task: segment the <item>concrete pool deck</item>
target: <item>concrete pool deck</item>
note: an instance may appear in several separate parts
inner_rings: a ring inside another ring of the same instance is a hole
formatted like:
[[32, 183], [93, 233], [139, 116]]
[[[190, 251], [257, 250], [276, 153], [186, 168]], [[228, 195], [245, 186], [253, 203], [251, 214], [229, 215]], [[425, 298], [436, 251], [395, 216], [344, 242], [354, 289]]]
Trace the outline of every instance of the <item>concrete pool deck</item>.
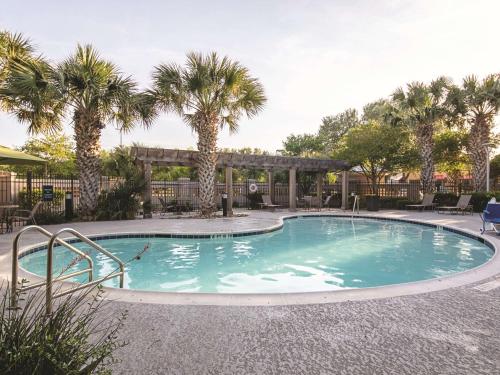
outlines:
[[[231, 306], [203, 304], [199, 305], [188, 304], [138, 303], [124, 298], [111, 302], [108, 308], [118, 311], [128, 309], [129, 315], [121, 335], [131, 343], [116, 354], [123, 361], [114, 367], [114, 373], [135, 374], [258, 374], [480, 374], [500, 373], [500, 274], [500, 267], [492, 261], [485, 266], [492, 269], [445, 289], [431, 291], [423, 289], [417, 293], [386, 298], [377, 297], [366, 299], [347, 298], [341, 302], [296, 304], [285, 301], [267, 306]], [[46, 227], [50, 232], [69, 225], [86, 234], [111, 233], [115, 232], [224, 233], [265, 228], [279, 224], [279, 219], [285, 212], [248, 211], [249, 216], [226, 219], [158, 219], [123, 222], [79, 223]], [[373, 215], [426, 221], [440, 225], [449, 225], [479, 234], [479, 216], [443, 215], [427, 212], [382, 211]], [[10, 247], [14, 234], [0, 235], [0, 274], [4, 277], [10, 273]], [[44, 239], [36, 235], [27, 235], [23, 245], [33, 244]], [[500, 249], [500, 237], [487, 233], [486, 237]], [[486, 288], [484, 283], [499, 280]]]

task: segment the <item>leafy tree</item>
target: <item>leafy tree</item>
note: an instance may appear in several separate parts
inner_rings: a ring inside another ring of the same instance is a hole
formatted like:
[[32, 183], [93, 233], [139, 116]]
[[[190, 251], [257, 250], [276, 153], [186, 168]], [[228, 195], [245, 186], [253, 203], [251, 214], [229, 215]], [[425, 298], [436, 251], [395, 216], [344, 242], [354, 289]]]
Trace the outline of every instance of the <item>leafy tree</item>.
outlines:
[[152, 179], [157, 180], [174, 181], [180, 178], [184, 178], [197, 179], [197, 173], [196, 168], [187, 167], [179, 166], [170, 166], [168, 167], [158, 167], [153, 169], [152, 174]]
[[[47, 173], [54, 175], [65, 175], [76, 174], [74, 143], [68, 136], [62, 133], [53, 133], [29, 139], [19, 150], [42, 158], [47, 160]], [[40, 174], [45, 172], [45, 166], [17, 166], [11, 169], [17, 172], [25, 172], [29, 169]]]
[[494, 180], [494, 181], [498, 178], [500, 177], [500, 154], [498, 154], [492, 158], [490, 162], [490, 178]]
[[447, 129], [437, 134], [434, 138], [434, 158], [438, 170], [446, 173], [453, 182], [457, 182], [462, 175], [462, 171], [469, 169], [469, 159], [466, 150], [467, 139], [468, 137], [467, 133], [463, 131]]
[[339, 143], [343, 136], [351, 129], [359, 124], [359, 117], [356, 109], [348, 109], [343, 112], [334, 116], [327, 116], [323, 118], [319, 129], [318, 136], [323, 143], [323, 147], [326, 152], [329, 153], [333, 152], [339, 145]]
[[394, 122], [408, 127], [415, 135], [420, 155], [421, 166], [420, 173], [421, 186], [424, 193], [430, 192], [433, 187], [434, 161], [433, 156], [434, 140], [434, 134], [436, 129], [444, 119], [446, 115], [445, 102], [448, 89], [451, 85], [448, 79], [443, 76], [431, 82], [428, 86], [420, 82], [414, 82], [407, 85], [406, 91], [400, 88], [395, 91], [392, 96], [395, 107], [395, 111], [393, 115]]
[[210, 217], [216, 209], [215, 202], [214, 186], [216, 174], [216, 156], [217, 140], [220, 128], [227, 126], [232, 133], [238, 129], [238, 123], [243, 114], [253, 118], [262, 108], [266, 100], [262, 86], [257, 79], [250, 76], [248, 69], [226, 57], [220, 58], [215, 52], [205, 56], [199, 53], [189, 53], [187, 57], [187, 62], [185, 68], [174, 64], [163, 64], [156, 67], [153, 74], [153, 88], [149, 92], [150, 108], [147, 114], [153, 117], [158, 110], [175, 111], [193, 130], [198, 136], [197, 148], [199, 152], [198, 169], [200, 188], [201, 216]]
[[387, 173], [401, 170], [403, 166], [408, 164], [408, 160], [414, 160], [414, 154], [412, 149], [408, 147], [409, 141], [409, 133], [387, 124], [371, 121], [366, 124], [357, 126], [353, 128], [343, 137], [342, 146], [334, 155], [337, 158], [349, 161], [353, 166], [359, 166], [361, 172], [368, 180], [371, 184], [372, 193], [377, 194], [377, 185]]
[[[80, 197], [80, 215], [82, 219], [90, 219], [94, 217], [98, 202], [100, 170], [100, 140], [102, 130], [108, 122], [116, 122], [125, 130], [130, 129], [141, 116], [149, 113], [144, 111], [146, 97], [137, 93], [135, 82], [129, 77], [123, 76], [114, 64], [101, 58], [95, 49], [89, 45], [78, 45], [75, 53], [63, 62], [54, 67], [42, 60], [33, 61], [29, 60], [13, 64], [5, 83], [0, 89], [0, 99], [7, 102], [9, 110], [15, 114], [21, 122], [29, 123], [29, 131], [35, 133], [60, 129], [61, 121], [67, 111], [71, 113], [76, 145], [76, 159], [79, 175]], [[146, 118], [143, 123], [150, 124]]]
[[500, 106], [500, 81], [498, 75], [489, 75], [481, 81], [474, 75], [464, 78], [462, 87], [454, 87], [450, 92], [448, 96], [448, 102], [454, 114], [462, 117], [468, 125], [469, 133], [467, 147], [472, 163], [472, 174], [474, 187], [476, 191], [481, 191], [486, 189], [486, 164], [487, 152], [484, 145], [493, 141], [494, 135], [492, 131], [494, 119], [498, 113]]
[[287, 138], [283, 143], [283, 145], [286, 155], [290, 156], [313, 157], [317, 157], [322, 154], [323, 150], [324, 150], [323, 143], [320, 137], [312, 134], [304, 134], [298, 135], [290, 134]]
[[391, 116], [393, 112], [394, 108], [392, 104], [388, 100], [384, 99], [379, 99], [379, 100], [366, 104], [363, 108], [363, 113], [361, 117], [361, 122], [365, 123], [371, 121], [376, 121], [380, 123], [391, 123]]

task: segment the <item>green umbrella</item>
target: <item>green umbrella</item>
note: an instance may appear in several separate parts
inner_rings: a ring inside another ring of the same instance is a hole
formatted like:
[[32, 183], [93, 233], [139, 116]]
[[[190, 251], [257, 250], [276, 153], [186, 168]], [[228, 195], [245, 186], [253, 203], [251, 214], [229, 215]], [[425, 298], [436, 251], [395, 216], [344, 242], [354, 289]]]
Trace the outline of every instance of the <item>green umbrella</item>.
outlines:
[[41, 158], [8, 148], [0, 145], [0, 165], [24, 165], [43, 164], [47, 161]]

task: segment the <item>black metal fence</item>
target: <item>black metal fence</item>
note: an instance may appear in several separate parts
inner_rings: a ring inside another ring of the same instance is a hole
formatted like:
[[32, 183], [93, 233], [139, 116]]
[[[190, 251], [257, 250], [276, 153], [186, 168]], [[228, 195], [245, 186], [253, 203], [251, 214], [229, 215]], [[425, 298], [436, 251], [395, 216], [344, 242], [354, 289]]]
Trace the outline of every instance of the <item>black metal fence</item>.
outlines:
[[[200, 209], [199, 192], [199, 185], [198, 181], [194, 181], [179, 179], [179, 181], [152, 181], [152, 203], [153, 209], [159, 209], [161, 205], [160, 197], [168, 205], [174, 205], [183, 206], [187, 209], [196, 211]], [[257, 187], [257, 192], [260, 194], [269, 195], [269, 185], [265, 182], [256, 182], [253, 180], [247, 180], [249, 181], [233, 183], [233, 207], [249, 208], [251, 204], [251, 193], [250, 186], [254, 183]], [[288, 185], [277, 183], [274, 186], [273, 202], [285, 207], [289, 205]], [[216, 199], [217, 206], [221, 207], [221, 197], [226, 188], [225, 183], [217, 183], [215, 187]]]
[[[53, 193], [53, 201], [43, 203], [40, 213], [62, 214], [65, 210], [65, 192], [71, 192], [73, 197], [73, 207], [76, 213], [79, 207], [80, 193], [78, 180], [76, 176], [39, 176], [28, 173], [23, 175], [10, 172], [0, 172], [0, 204], [16, 204], [21, 208], [28, 209], [32, 208], [42, 197], [44, 186], [51, 186]], [[160, 197], [168, 204], [184, 205], [187, 210], [199, 210], [200, 206], [199, 197], [199, 182], [186, 179], [180, 179], [176, 181], [152, 181], [152, 205], [154, 210], [161, 207]], [[377, 194], [382, 197], [398, 198], [402, 200], [418, 201], [420, 197], [420, 186], [418, 182], [410, 182], [408, 183], [386, 183], [377, 185]], [[251, 206], [251, 197], [250, 186], [255, 183], [258, 193], [271, 195], [269, 191], [269, 186], [267, 182], [257, 182], [253, 179], [242, 182], [233, 183], [233, 197], [234, 207], [247, 208]], [[458, 195], [472, 192], [473, 188], [468, 181], [463, 181], [457, 184], [453, 184], [436, 182], [434, 190], [438, 192], [446, 192]], [[273, 202], [287, 208], [289, 204], [289, 195], [288, 184], [275, 183], [271, 198]], [[349, 194], [354, 193], [361, 196], [373, 193], [372, 185], [364, 182], [350, 181], [349, 186]], [[323, 185], [323, 197], [333, 194], [336, 198], [332, 200], [334, 206], [340, 206], [340, 199], [342, 188], [340, 183]], [[101, 176], [100, 190], [108, 191], [119, 182], [120, 178]], [[217, 204], [221, 206], [221, 195], [225, 190], [225, 183], [216, 183], [216, 190]], [[302, 193], [298, 190], [299, 198]]]
[[[24, 174], [20, 174], [9, 172], [0, 172], [0, 205], [5, 204], [13, 204], [18, 206], [23, 209], [31, 209], [38, 201], [43, 200], [43, 195], [44, 187], [49, 187], [52, 192], [52, 200], [44, 202], [40, 209], [40, 213], [50, 213], [54, 214], [63, 213], [65, 208], [65, 197], [66, 193], [71, 192], [73, 199], [73, 207], [75, 211], [79, 208], [80, 195], [79, 182], [77, 177], [72, 175], [68, 176], [41, 176], [30, 173]], [[119, 178], [102, 176], [100, 180], [100, 191], [109, 190], [121, 180]]]

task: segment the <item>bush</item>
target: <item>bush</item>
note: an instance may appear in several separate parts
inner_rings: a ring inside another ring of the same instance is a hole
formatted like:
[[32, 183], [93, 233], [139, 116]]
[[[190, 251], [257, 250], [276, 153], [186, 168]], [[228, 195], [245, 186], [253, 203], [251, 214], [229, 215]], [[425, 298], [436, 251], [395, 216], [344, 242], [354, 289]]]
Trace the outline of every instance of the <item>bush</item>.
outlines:
[[[53, 201], [44, 201], [42, 205], [35, 216], [36, 224], [59, 224], [67, 221], [64, 214], [64, 206], [65, 192], [60, 189], [54, 189]], [[42, 200], [42, 189], [33, 189], [31, 195], [31, 200], [26, 189], [24, 189], [18, 193], [18, 200], [20, 208], [28, 210], [35, 206], [36, 203]]]
[[455, 206], [458, 201], [459, 197], [454, 193], [437, 192], [435, 195], [433, 202], [438, 204], [436, 205], [438, 206]]
[[68, 221], [65, 216], [65, 212], [48, 212], [50, 211], [45, 212], [41, 211], [43, 212], [38, 212], [35, 216], [36, 223], [39, 225], [43, 225], [58, 224], [64, 223]]
[[136, 211], [139, 207], [139, 203], [137, 199], [143, 190], [144, 186], [144, 180], [132, 178], [118, 184], [108, 192], [104, 191], [100, 193], [98, 204], [96, 218], [98, 220], [121, 220], [134, 219]]
[[19, 293], [16, 299], [20, 307], [16, 308], [9, 308], [9, 298], [10, 288], [6, 287], [0, 301], [0, 373], [21, 375], [36, 374], [110, 374], [109, 365], [117, 362], [113, 357], [113, 351], [127, 344], [118, 340], [117, 335], [126, 317], [126, 312], [115, 319], [111, 313], [106, 317], [102, 296], [102, 287], [89, 288], [81, 292], [74, 293], [55, 301], [53, 312], [46, 316], [43, 290], [35, 290], [28, 293]]
[[406, 209], [406, 205], [419, 203], [400, 197], [380, 197], [380, 208], [383, 209], [397, 209], [399, 210]]
[[478, 192], [472, 193], [471, 202], [472, 203], [474, 212], [482, 212], [485, 208], [488, 202], [491, 198], [495, 197], [498, 202], [500, 202], [500, 191], [495, 191], [497, 192]]

